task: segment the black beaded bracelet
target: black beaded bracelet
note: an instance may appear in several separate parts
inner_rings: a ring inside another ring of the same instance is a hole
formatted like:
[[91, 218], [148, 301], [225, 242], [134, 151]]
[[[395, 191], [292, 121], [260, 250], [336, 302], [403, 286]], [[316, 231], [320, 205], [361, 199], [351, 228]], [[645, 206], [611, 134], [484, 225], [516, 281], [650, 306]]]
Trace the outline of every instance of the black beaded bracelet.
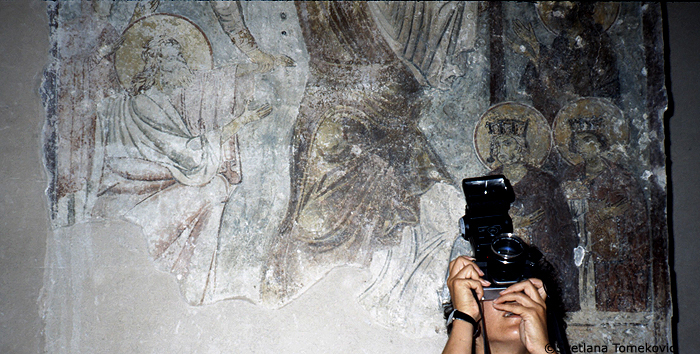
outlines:
[[469, 315], [465, 313], [455, 309], [450, 314], [447, 320], [448, 325], [452, 323], [456, 319], [464, 321], [469, 323], [473, 325], [474, 331], [473, 336], [476, 337], [480, 334], [480, 328], [477, 321]]

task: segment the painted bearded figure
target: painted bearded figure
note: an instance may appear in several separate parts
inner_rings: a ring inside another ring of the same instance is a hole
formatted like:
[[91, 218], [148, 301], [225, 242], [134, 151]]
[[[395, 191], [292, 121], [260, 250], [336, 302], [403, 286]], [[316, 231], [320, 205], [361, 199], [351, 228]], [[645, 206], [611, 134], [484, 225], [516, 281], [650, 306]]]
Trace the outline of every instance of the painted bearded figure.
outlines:
[[129, 92], [106, 99], [101, 105], [97, 150], [105, 156], [96, 167], [94, 183], [100, 187], [95, 192], [93, 215], [123, 215], [128, 220], [142, 227], [148, 243], [149, 252], [159, 269], [176, 275], [183, 295], [190, 304], [197, 305], [206, 302], [211, 293], [216, 269], [216, 253], [221, 214], [233, 184], [225, 169], [226, 150], [238, 129], [248, 122], [261, 118], [270, 113], [269, 105], [233, 118], [233, 96], [229, 102], [222, 101], [211, 111], [202, 108], [208, 104], [200, 102], [196, 107], [187, 107], [193, 102], [191, 89], [203, 93], [203, 86], [215, 89], [222, 85], [235, 83], [235, 71], [201, 72], [193, 70], [183, 54], [184, 48], [177, 39], [162, 34], [148, 41], [141, 54], [144, 61], [144, 68], [133, 76]]

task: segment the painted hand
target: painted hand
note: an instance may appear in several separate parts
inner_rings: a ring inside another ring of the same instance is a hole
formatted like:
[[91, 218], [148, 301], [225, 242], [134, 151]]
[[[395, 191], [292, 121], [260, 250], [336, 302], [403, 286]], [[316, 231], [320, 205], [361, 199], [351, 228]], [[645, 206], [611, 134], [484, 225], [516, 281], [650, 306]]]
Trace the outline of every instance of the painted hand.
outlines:
[[285, 55], [275, 56], [264, 52], [258, 49], [257, 49], [249, 53], [249, 56], [252, 62], [257, 65], [256, 71], [259, 73], [264, 73], [268, 72], [272, 70], [277, 66], [292, 67], [296, 65], [294, 60]]
[[255, 109], [250, 109], [250, 104], [246, 104], [244, 112], [237, 119], [239, 123], [243, 125], [259, 120], [268, 116], [272, 111], [272, 106], [268, 103], [266, 103], [261, 106]]

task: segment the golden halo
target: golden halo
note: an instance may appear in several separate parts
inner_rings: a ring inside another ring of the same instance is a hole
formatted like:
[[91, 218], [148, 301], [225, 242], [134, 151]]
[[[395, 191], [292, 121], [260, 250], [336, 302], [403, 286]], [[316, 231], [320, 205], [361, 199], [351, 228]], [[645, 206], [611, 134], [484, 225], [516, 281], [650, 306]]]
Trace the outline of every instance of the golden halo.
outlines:
[[608, 142], [608, 151], [613, 145], [626, 143], [629, 137], [629, 128], [625, 122], [622, 110], [607, 99], [603, 98], [589, 97], [585, 97], [572, 102], [563, 107], [556, 115], [554, 123], [554, 140], [558, 150], [566, 161], [573, 165], [583, 162], [581, 156], [575, 153], [570, 151], [569, 144], [572, 134], [569, 120], [578, 118], [591, 117], [604, 117], [603, 121], [597, 131], [605, 136]]
[[171, 37], [179, 42], [183, 50], [183, 55], [192, 70], [207, 70], [213, 67], [213, 56], [210, 42], [199, 27], [184, 17], [170, 14], [154, 14], [138, 20], [128, 26], [123, 33], [124, 41], [115, 54], [115, 66], [119, 81], [126, 90], [130, 88], [132, 77], [144, 69], [145, 63], [141, 55], [145, 45], [156, 36], [163, 35]]
[[[596, 2], [594, 10], [594, 21], [602, 26], [603, 30], [606, 31], [611, 28], [619, 16], [620, 10], [620, 2]], [[535, 6], [540, 19], [547, 29], [554, 34], [559, 34], [562, 30], [554, 19], [556, 15], [553, 12], [554, 5], [559, 2], [555, 1], [538, 1]]]
[[545, 118], [539, 111], [532, 107], [524, 104], [513, 102], [503, 102], [489, 108], [481, 117], [475, 128], [474, 135], [474, 143], [477, 156], [480, 162], [490, 169], [494, 170], [502, 165], [491, 157], [491, 141], [494, 135], [489, 132], [488, 124], [493, 123], [501, 119], [506, 119], [517, 120], [526, 125], [524, 136], [529, 148], [528, 153], [524, 157], [524, 161], [528, 164], [534, 167], [541, 167], [548, 155], [552, 145], [551, 130]]

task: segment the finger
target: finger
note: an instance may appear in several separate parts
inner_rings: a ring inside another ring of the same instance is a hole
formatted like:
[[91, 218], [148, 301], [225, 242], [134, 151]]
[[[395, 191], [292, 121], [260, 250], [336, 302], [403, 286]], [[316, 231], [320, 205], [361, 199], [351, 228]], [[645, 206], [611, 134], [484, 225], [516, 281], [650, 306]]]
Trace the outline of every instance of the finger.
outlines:
[[528, 307], [516, 303], [512, 303], [500, 304], [494, 302], [492, 305], [495, 310], [500, 311], [506, 313], [510, 312], [511, 313], [521, 317], [522, 319], [521, 325], [529, 323], [532, 324], [539, 323], [542, 327], [546, 328], [546, 309], [542, 308], [538, 306]]
[[479, 267], [473, 262], [477, 259], [467, 256], [459, 256], [450, 262], [450, 272], [457, 273], [461, 269], [470, 264], [474, 265], [476, 267], [477, 271], [480, 275], [484, 274]]
[[548, 299], [547, 298], [547, 294], [546, 289], [542, 280], [535, 278], [531, 278], [527, 280], [529, 281], [533, 284], [541, 298], [544, 300]]
[[266, 117], [271, 114], [272, 110], [272, 107], [269, 107], [263, 111], [259, 113], [261, 119], [262, 118]]
[[522, 292], [515, 293], [511, 293], [504, 295], [502, 295], [493, 302], [493, 307], [499, 310], [511, 312], [520, 315], [525, 313], [528, 311], [533, 310], [540, 314], [546, 312], [546, 306], [536, 302], [531, 298]]
[[472, 263], [472, 258], [465, 256], [459, 256], [450, 262], [448, 267], [449, 269], [449, 275], [452, 276], [457, 273], [463, 268], [470, 263]]
[[516, 29], [521, 30], [525, 28], [525, 27], [521, 21], [520, 20], [516, 20], [514, 24]]
[[261, 118], [266, 116], [270, 114], [272, 112], [272, 108], [269, 103], [267, 103], [265, 104], [256, 110], [256, 112]]
[[292, 67], [296, 66], [296, 62], [291, 58], [285, 55], [282, 55], [281, 58], [283, 62], [284, 66], [288, 67]]
[[539, 221], [543, 219], [544, 217], [544, 213], [542, 210], [541, 212], [537, 212], [534, 217], [535, 222], [536, 221]]
[[539, 288], [543, 288], [544, 286], [543, 282], [539, 279], [535, 278], [531, 278], [524, 280], [510, 286], [501, 292], [504, 294], [512, 292], [535, 290], [535, 291]]
[[545, 304], [546, 294], [544, 290], [544, 286], [542, 281], [533, 277], [510, 286], [501, 292], [501, 296], [508, 294], [514, 293], [523, 292], [534, 301], [540, 304]]
[[[483, 286], [479, 281], [471, 279], [456, 279], [450, 288], [450, 292], [454, 308], [464, 312], [468, 313], [477, 320], [478, 313], [469, 313], [479, 309], [475, 306], [478, 306], [477, 299], [483, 298], [484, 294]], [[472, 289], [476, 294], [476, 299], [472, 293]]]
[[494, 301], [492, 305], [494, 309], [504, 312], [509, 312], [519, 316], [525, 320], [528, 320], [536, 318], [541, 318], [544, 316], [545, 310], [537, 305], [529, 306], [524, 306], [516, 302], [498, 303]]
[[501, 294], [498, 298], [494, 299], [494, 304], [512, 304], [516, 303], [522, 306], [531, 307], [539, 305], [535, 300], [531, 298], [522, 291], [519, 292], [513, 292], [506, 294]]
[[531, 298], [522, 292], [512, 293], [506, 295], [502, 295], [493, 302], [494, 308], [498, 309], [502, 311], [507, 311], [519, 314], [525, 313], [527, 311], [533, 311], [539, 316], [545, 316], [546, 312], [546, 304], [536, 302]]
[[450, 263], [451, 270], [447, 282], [448, 287], [453, 288], [455, 281], [469, 279], [479, 282], [482, 286], [487, 286], [491, 285], [491, 283], [479, 277], [484, 273], [472, 262], [471, 262], [469, 257], [462, 257], [456, 259]]
[[470, 278], [474, 278], [475, 275], [477, 279], [478, 277], [483, 274], [478, 267], [473, 262], [469, 261], [462, 265], [457, 265], [454, 269], [453, 273], [455, 277]]
[[491, 283], [488, 281], [481, 278], [480, 276], [478, 267], [474, 263], [470, 263], [459, 271], [458, 273], [454, 275], [453, 279], [469, 279], [478, 280], [484, 286], [489, 286]]
[[[501, 296], [512, 294], [522, 294], [538, 304], [544, 305], [545, 301], [541, 293], [537, 289], [533, 283], [528, 280], [513, 285], [505, 290], [501, 292]], [[502, 301], [506, 301], [506, 298]]]
[[450, 264], [450, 277], [453, 277], [462, 272], [461, 276], [464, 277], [468, 274], [462, 271], [466, 268], [472, 270], [476, 274], [469, 273], [468, 278], [478, 279], [479, 277], [484, 275], [483, 271], [473, 262], [473, 258], [465, 256], [461, 256], [453, 260]]
[[266, 103], [264, 104], [257, 109], [259, 111], [267, 109], [271, 107], [269, 103]]
[[475, 290], [477, 294], [479, 299], [483, 297], [483, 288], [482, 284], [479, 280], [471, 279], [454, 279], [453, 285], [455, 289], [462, 289], [469, 290], [468, 295], [473, 298], [472, 293], [471, 295], [471, 290]]

